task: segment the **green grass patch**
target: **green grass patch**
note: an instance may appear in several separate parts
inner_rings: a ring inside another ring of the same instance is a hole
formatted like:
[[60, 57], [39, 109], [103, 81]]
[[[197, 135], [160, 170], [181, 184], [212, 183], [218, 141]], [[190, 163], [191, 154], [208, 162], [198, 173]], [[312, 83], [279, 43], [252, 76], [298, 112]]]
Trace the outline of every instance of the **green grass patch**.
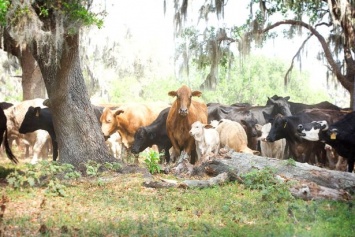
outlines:
[[[0, 227], [3, 227], [5, 236], [88, 236], [323, 236], [352, 236], [355, 230], [355, 215], [354, 202], [318, 201], [304, 201], [287, 196], [287, 192], [274, 176], [272, 170], [267, 169], [259, 171], [254, 171], [244, 177], [246, 184], [231, 183], [204, 189], [180, 189], [176, 188], [162, 189], [147, 188], [142, 185], [145, 176], [141, 174], [119, 174], [113, 170], [89, 176], [72, 179], [68, 182], [64, 182], [66, 195], [46, 195], [47, 185], [38, 185], [15, 188], [5, 185], [0, 194], [8, 199]], [[155, 174], [154, 178], [173, 178], [163, 174]]]

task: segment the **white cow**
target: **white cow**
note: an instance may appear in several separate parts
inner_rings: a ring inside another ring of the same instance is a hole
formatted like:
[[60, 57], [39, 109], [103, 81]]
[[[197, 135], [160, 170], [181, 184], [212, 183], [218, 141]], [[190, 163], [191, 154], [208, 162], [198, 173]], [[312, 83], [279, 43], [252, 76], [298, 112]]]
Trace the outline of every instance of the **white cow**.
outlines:
[[121, 137], [118, 132], [114, 132], [106, 141], [106, 143], [111, 153], [115, 158], [120, 159], [121, 159], [122, 147], [122, 141]]
[[191, 130], [189, 131], [190, 135], [194, 137], [196, 146], [196, 150], [198, 158], [197, 164], [201, 164], [203, 162], [208, 160], [212, 152], [215, 156], [218, 155], [220, 144], [219, 134], [215, 128], [211, 125], [207, 124], [203, 124], [199, 121], [195, 121], [191, 126]]
[[270, 131], [271, 127], [271, 123], [267, 123], [263, 125], [257, 124], [256, 125], [256, 129], [261, 132], [261, 136], [259, 137], [260, 143], [261, 155], [267, 157], [282, 159], [284, 158], [284, 154], [286, 145], [286, 139], [280, 139], [274, 142], [270, 142], [266, 141], [266, 137], [267, 137]]

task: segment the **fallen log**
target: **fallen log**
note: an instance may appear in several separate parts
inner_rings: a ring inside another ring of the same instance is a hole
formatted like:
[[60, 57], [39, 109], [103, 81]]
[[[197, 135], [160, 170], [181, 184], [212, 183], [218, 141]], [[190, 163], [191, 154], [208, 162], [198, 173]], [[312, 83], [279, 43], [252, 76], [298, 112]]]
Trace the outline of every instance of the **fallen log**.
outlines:
[[285, 179], [289, 180], [289, 179], [293, 180], [313, 182], [318, 185], [333, 189], [342, 189], [352, 193], [355, 193], [355, 174], [353, 173], [339, 171], [322, 168], [304, 163], [297, 162], [293, 160], [282, 160], [240, 153], [234, 152], [231, 157], [231, 159], [215, 159], [208, 163], [203, 164], [205, 169], [208, 173], [217, 175], [226, 172], [231, 173], [233, 177], [238, 176], [239, 177], [255, 169], [260, 170], [267, 167], [273, 168], [274, 172]]
[[[331, 200], [348, 200], [352, 198], [350, 194], [355, 192], [355, 173], [344, 172], [326, 169], [304, 163], [296, 162], [293, 160], [282, 160], [234, 152], [229, 159], [214, 159], [197, 167], [193, 167], [193, 171], [191, 173], [191, 167], [187, 164], [185, 171], [192, 175], [208, 175], [213, 177], [207, 180], [186, 180], [181, 182], [162, 180], [163, 181], [146, 182], [144, 185], [148, 187], [158, 188], [173, 187], [179, 187], [188, 188], [193, 187], [204, 188], [220, 184], [231, 181], [237, 181], [243, 183], [242, 176], [256, 169], [259, 170], [266, 168], [271, 168], [278, 177], [286, 182], [295, 181], [293, 185], [290, 187], [290, 191], [294, 197], [300, 198], [306, 200], [330, 199]], [[180, 166], [178, 171], [181, 172], [185, 169]]]

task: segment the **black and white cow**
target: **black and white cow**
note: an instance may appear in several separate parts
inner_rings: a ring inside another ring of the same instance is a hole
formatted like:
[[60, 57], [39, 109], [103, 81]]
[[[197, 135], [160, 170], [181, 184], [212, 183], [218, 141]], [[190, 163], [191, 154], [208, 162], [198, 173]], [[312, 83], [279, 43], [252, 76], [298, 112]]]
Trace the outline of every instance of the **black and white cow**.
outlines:
[[158, 145], [159, 152], [163, 150], [165, 151], [165, 159], [168, 164], [170, 161], [170, 156], [169, 149], [173, 146], [167, 134], [166, 125], [166, 121], [170, 108], [170, 106], [160, 112], [158, 116], [155, 121], [153, 121], [150, 125], [138, 128], [134, 136], [134, 142], [132, 146], [132, 153], [137, 154], [145, 150], [145, 149], [154, 145]]
[[7, 156], [12, 162], [17, 163], [19, 162], [12, 152], [9, 145], [8, 140], [7, 133], [8, 135], [7, 128], [7, 118], [2, 108], [0, 108], [0, 145], [1, 145], [4, 138], [4, 143], [5, 149]]
[[297, 131], [298, 125], [304, 123], [308, 123], [314, 121], [321, 120], [325, 120], [331, 123], [336, 121], [345, 116], [344, 112], [336, 110], [322, 109], [309, 109], [295, 115], [291, 116], [278, 116], [273, 120], [271, 129], [268, 136], [267, 135], [266, 141], [272, 142], [280, 139], [285, 138], [289, 149], [290, 155], [296, 159], [297, 161], [315, 163], [317, 157], [321, 162], [326, 163], [327, 161], [324, 149], [324, 144], [318, 142], [314, 142], [302, 139], [299, 135]]
[[19, 132], [23, 134], [29, 133], [41, 129], [47, 131], [51, 137], [53, 149], [53, 159], [55, 162], [58, 156], [58, 145], [56, 139], [56, 137], [52, 120], [52, 115], [49, 109], [47, 108], [36, 107], [30, 106], [27, 111], [19, 129]]
[[354, 169], [355, 155], [355, 112], [351, 112], [344, 117], [338, 121], [330, 125], [327, 121], [315, 121], [308, 123], [303, 123], [298, 125], [298, 131], [300, 136], [305, 139], [312, 141], [320, 141], [330, 145], [335, 149], [337, 153], [347, 159], [348, 165], [348, 171], [352, 173]]

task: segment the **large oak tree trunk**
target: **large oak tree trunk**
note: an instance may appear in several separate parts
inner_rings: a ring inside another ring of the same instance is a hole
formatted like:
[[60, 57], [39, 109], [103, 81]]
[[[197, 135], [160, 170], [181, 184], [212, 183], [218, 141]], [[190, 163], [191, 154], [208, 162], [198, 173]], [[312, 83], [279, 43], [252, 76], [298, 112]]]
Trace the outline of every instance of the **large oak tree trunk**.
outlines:
[[116, 160], [108, 153], [98, 120], [95, 115], [89, 99], [80, 65], [79, 52], [79, 36], [76, 34], [70, 36], [66, 36], [62, 44], [54, 48], [56, 44], [47, 42], [47, 44], [42, 42], [43, 45], [38, 45], [33, 48], [34, 55], [41, 69], [44, 80], [48, 93], [49, 99], [47, 104], [53, 115], [53, 121], [59, 148], [59, 158], [60, 162], [69, 163], [77, 167], [89, 160], [91, 160], [102, 163]]

